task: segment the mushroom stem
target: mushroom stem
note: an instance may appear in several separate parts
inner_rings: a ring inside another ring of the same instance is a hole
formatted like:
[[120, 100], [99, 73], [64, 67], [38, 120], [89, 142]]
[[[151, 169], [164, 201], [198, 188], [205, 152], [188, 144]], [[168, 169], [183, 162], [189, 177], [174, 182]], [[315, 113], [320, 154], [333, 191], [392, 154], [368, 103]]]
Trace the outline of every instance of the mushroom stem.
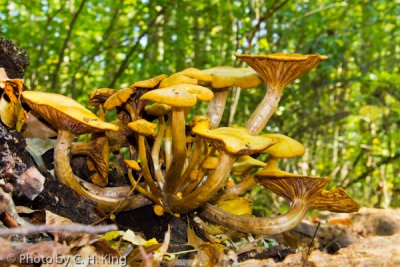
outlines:
[[149, 199], [156, 203], [159, 203], [159, 201], [156, 196], [155, 196], [146, 190], [146, 189], [139, 185], [139, 184], [134, 178], [132, 174], [132, 169], [129, 169], [128, 172], [128, 177], [131, 183], [135, 189], [136, 190], [143, 195]]
[[226, 88], [225, 90], [219, 91], [214, 91], [214, 97], [210, 102], [207, 111], [207, 117], [210, 118], [210, 129], [212, 129], [217, 128], [221, 121], [225, 106], [228, 94], [228, 89]]
[[131, 121], [135, 121], [136, 119], [136, 114], [134, 108], [128, 103], [127, 102], [124, 106], [126, 110], [126, 112], [127, 110], [131, 118]]
[[254, 135], [258, 135], [263, 129], [275, 111], [282, 95], [282, 88], [267, 86], [267, 90], [265, 96], [259, 104], [254, 112], [253, 112], [246, 125], [246, 128]]
[[146, 149], [145, 140], [145, 136], [141, 134], [138, 135], [139, 150], [139, 154], [141, 162], [143, 175], [147, 184], [150, 188], [150, 192], [156, 196], [157, 197], [161, 196], [161, 192], [158, 189], [156, 185], [150, 172], [149, 165], [148, 165]]
[[206, 171], [202, 167], [203, 163], [206, 161], [207, 157], [215, 152], [215, 151], [213, 148], [209, 153], [208, 148], [208, 144], [205, 142], [204, 141], [205, 147], [205, 148], [201, 156], [198, 160], [196, 169], [199, 171], [197, 179], [193, 181], [194, 180], [190, 180], [191, 183], [183, 189], [183, 196], [185, 196], [192, 192], [192, 191], [196, 189], [203, 179]]
[[193, 192], [185, 196], [181, 199], [179, 199], [175, 196], [167, 196], [167, 200], [166, 202], [170, 209], [176, 212], [182, 213], [186, 213], [195, 209], [203, 205], [213, 197], [217, 191], [223, 187], [229, 176], [230, 170], [234, 160], [234, 158], [226, 153], [221, 151], [221, 153], [218, 166], [212, 174], [208, 177], [206, 181]]
[[164, 192], [167, 194], [172, 194], [176, 193], [176, 191], [180, 175], [181, 177], [183, 167], [185, 163], [186, 153], [185, 117], [183, 108], [178, 108], [174, 107], [172, 111], [172, 146], [173, 150], [171, 163], [165, 177], [165, 181]]
[[154, 172], [160, 188], [162, 188], [164, 181], [164, 176], [161, 170], [161, 167], [159, 161], [159, 155], [165, 131], [165, 123], [164, 118], [163, 116], [159, 116], [159, 123], [158, 132], [152, 148], [152, 152], [151, 153], [153, 162]]
[[92, 140], [91, 140], [87, 142], [76, 142], [72, 143], [71, 150], [71, 154], [74, 155], [87, 155], [91, 154], [89, 152], [90, 147], [94, 146]]
[[180, 177], [178, 183], [177, 181], [178, 187], [178, 192], [182, 192], [183, 189], [186, 188], [186, 183], [191, 171], [195, 168], [202, 154], [202, 150], [201, 148], [203, 143], [201, 138], [200, 137], [196, 137], [195, 146], [192, 156], [187, 167], [184, 172]]
[[55, 172], [60, 182], [66, 185], [82, 196], [90, 199], [96, 203], [101, 210], [108, 211], [112, 211], [119, 205], [119, 210], [123, 210], [134, 209], [140, 207], [144, 205], [143, 197], [138, 195], [131, 196], [127, 198], [113, 198], [109, 197], [99, 196], [91, 192], [84, 189], [78, 181], [74, 177], [70, 163], [70, 158], [73, 136], [70, 132], [62, 130], [58, 131], [57, 143], [55, 147], [54, 159], [55, 165]]
[[164, 143], [165, 161], [166, 166], [166, 170], [168, 171], [170, 167], [172, 155], [172, 119], [171, 112], [168, 116], [167, 126], [165, 134]]
[[300, 223], [305, 216], [309, 208], [306, 201], [299, 199], [293, 201], [289, 211], [284, 214], [271, 218], [250, 217], [235, 215], [209, 204], [205, 204], [204, 208], [199, 212], [199, 216], [210, 222], [218, 224], [234, 230], [246, 233], [271, 235], [280, 233], [291, 229]]
[[253, 188], [257, 183], [253, 175], [250, 175], [237, 184], [233, 186], [228, 188], [225, 192], [218, 197], [217, 198], [218, 202], [219, 202], [231, 199], [244, 193], [251, 188]]
[[75, 176], [74, 177], [79, 183], [83, 188], [96, 195], [104, 197], [113, 198], [123, 198], [128, 196], [129, 195], [132, 188], [130, 185], [114, 187], [100, 187], [84, 180], [79, 177]]

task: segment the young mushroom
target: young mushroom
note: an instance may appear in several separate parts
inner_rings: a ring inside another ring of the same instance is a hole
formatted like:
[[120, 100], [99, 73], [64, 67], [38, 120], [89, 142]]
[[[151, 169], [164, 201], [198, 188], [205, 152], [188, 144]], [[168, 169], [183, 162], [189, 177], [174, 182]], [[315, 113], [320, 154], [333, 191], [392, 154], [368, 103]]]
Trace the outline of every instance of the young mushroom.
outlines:
[[[150, 169], [147, 157], [146, 145], [146, 141], [145, 136], [154, 136], [156, 127], [157, 129], [157, 124], [149, 122], [143, 119], [140, 119], [129, 123], [128, 126], [129, 128], [138, 134], [138, 140], [139, 154], [142, 166], [143, 175], [147, 184], [150, 189], [150, 191], [155, 197], [151, 199], [155, 200], [162, 195], [154, 181], [150, 171]], [[134, 186], [135, 182], [131, 179], [130, 179]]]
[[263, 81], [267, 84], [266, 93], [263, 99], [260, 103], [247, 122], [246, 127], [252, 134], [256, 135], [261, 132], [272, 115], [275, 111], [280, 100], [283, 90], [283, 88], [304, 74], [318, 65], [320, 61], [328, 59], [327, 57], [314, 54], [309, 55], [277, 53], [276, 54], [266, 55], [257, 55], [235, 54], [236, 57], [243, 60], [255, 70]]
[[291, 201], [291, 205], [289, 211], [284, 214], [271, 218], [250, 217], [240, 216], [230, 213], [210, 204], [206, 204], [199, 214], [203, 218], [208, 221], [242, 232], [256, 234], [266, 234], [271, 235], [280, 233], [294, 228], [305, 216], [308, 210], [313, 209], [319, 209], [328, 210], [336, 212], [356, 212], [359, 208], [358, 204], [353, 200], [341, 189], [327, 191], [323, 190], [330, 180], [330, 178], [311, 177], [303, 176], [290, 176], [280, 177], [264, 176], [262, 172], [258, 172], [256, 176], [260, 183], [279, 195]]
[[[58, 94], [30, 91], [26, 91], [21, 94], [25, 101], [34, 112], [38, 114], [59, 131], [54, 153], [55, 171], [57, 178], [64, 184], [68, 186], [83, 197], [86, 197], [96, 202], [99, 208], [105, 211], [111, 211], [117, 208], [121, 210], [126, 209], [133, 209], [143, 205], [143, 198], [138, 196], [113, 198], [101, 195], [97, 195], [83, 187], [80, 182], [73, 174], [70, 162], [71, 147], [74, 136], [87, 133], [103, 132], [109, 130], [114, 131], [119, 130], [117, 126], [100, 120], [97, 116], [72, 99]], [[104, 189], [98, 188], [94, 185], [91, 185], [93, 191], [104, 191]]]

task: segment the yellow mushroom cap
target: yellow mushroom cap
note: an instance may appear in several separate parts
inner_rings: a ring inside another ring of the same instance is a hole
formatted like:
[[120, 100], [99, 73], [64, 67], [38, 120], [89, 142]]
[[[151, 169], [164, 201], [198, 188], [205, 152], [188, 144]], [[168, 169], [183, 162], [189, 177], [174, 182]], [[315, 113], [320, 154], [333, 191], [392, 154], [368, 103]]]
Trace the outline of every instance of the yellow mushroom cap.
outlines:
[[212, 76], [212, 82], [211, 86], [215, 89], [220, 89], [235, 86], [239, 87], [242, 89], [257, 87], [261, 82], [261, 81], [258, 77], [257, 73], [251, 68], [237, 68], [225, 66], [219, 66], [221, 67], [216, 67], [208, 69], [202, 71], [209, 74]]
[[175, 85], [165, 88], [152, 90], [146, 93], [139, 99], [146, 100], [158, 103], [163, 103], [175, 107], [191, 107], [195, 105], [198, 99], [204, 101], [208, 101], [212, 99], [213, 95], [212, 91], [205, 87], [200, 86], [196, 85], [186, 84], [181, 84]]
[[182, 74], [176, 73], [174, 74], [173, 74], [167, 78], [161, 81], [160, 85], [159, 83], [159, 88], [165, 88], [170, 87], [174, 85], [183, 84], [188, 84], [197, 85], [199, 80], [191, 78]]
[[283, 88], [293, 81], [318, 65], [320, 61], [328, 59], [327, 57], [316, 54], [305, 55], [299, 54], [291, 54], [277, 53], [270, 55], [257, 55], [235, 54], [236, 57], [241, 59], [244, 61], [256, 71], [263, 81], [267, 83], [270, 86], [279, 88]]
[[139, 171], [141, 170], [141, 168], [137, 162], [138, 161], [133, 160], [129, 160], [125, 159], [124, 161], [128, 166], [130, 168], [134, 170]]
[[247, 174], [251, 169], [256, 168], [265, 167], [266, 165], [267, 164], [250, 156], [246, 155], [244, 155], [237, 159], [233, 164], [231, 172], [232, 175], [241, 176]]
[[277, 143], [276, 143], [265, 150], [262, 152], [277, 158], [288, 158], [293, 157], [300, 156], [304, 154], [305, 150], [304, 146], [299, 142], [287, 136], [280, 134], [265, 134], [261, 136], [263, 136], [268, 137], [277, 141]]
[[260, 136], [256, 136], [252, 135], [247, 129], [243, 128], [237, 128], [223, 127], [215, 129], [210, 129], [210, 120], [203, 116], [196, 116], [192, 122], [192, 132], [202, 137], [207, 139], [217, 148], [223, 150], [228, 153], [236, 155], [250, 154], [262, 151], [270, 146], [275, 143], [271, 138]]
[[140, 81], [138, 81], [134, 83], [129, 86], [131, 88], [141, 88], [152, 89], [158, 86], [162, 80], [163, 80], [168, 77], [167, 75], [163, 74], [162, 74], [152, 78]]
[[57, 94], [32, 91], [24, 91], [22, 95], [25, 101], [30, 107], [31, 109], [42, 117], [52, 125], [58, 129], [68, 131], [76, 135], [87, 133], [101, 132], [109, 130], [114, 131], [118, 131], [118, 126], [100, 120], [97, 116], [74, 100], [65, 96]]
[[146, 113], [153, 116], [163, 116], [167, 114], [167, 113], [171, 111], [172, 107], [168, 105], [161, 103], [154, 103], [150, 105], [146, 105], [145, 108]]
[[213, 80], [211, 75], [203, 71], [196, 68], [188, 68], [176, 73], [179, 74], [184, 75], [191, 78], [196, 79], [199, 81], [201, 81], [207, 83], [211, 83], [212, 81]]
[[157, 124], [149, 122], [149, 121], [142, 119], [140, 119], [133, 122], [130, 122], [128, 125], [129, 128], [134, 131], [140, 134], [145, 135], [155, 135], [155, 129], [157, 128]]
[[114, 94], [117, 90], [109, 88], [98, 88], [100, 89], [93, 90], [93, 91], [89, 93], [89, 104], [93, 106], [97, 106], [104, 103], [110, 96]]
[[129, 88], [125, 88], [115, 92], [115, 93], [108, 98], [104, 104], [104, 108], [105, 108], [108, 110], [114, 109], [115, 107], [120, 106], [127, 102], [130, 97], [134, 92], [135, 94], [136, 89]]

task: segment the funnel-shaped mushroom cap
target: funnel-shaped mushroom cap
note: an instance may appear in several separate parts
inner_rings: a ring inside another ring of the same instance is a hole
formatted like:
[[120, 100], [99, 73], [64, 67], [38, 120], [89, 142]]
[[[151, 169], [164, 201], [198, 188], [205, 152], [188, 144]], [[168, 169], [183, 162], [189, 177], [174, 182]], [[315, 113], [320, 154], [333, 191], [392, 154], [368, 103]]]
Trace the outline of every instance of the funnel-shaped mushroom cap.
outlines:
[[211, 83], [212, 81], [212, 76], [209, 74], [203, 71], [196, 68], [187, 68], [177, 73], [191, 78], [196, 79], [199, 81], [207, 83]]
[[142, 135], [155, 135], [155, 129], [157, 128], [157, 124], [149, 122], [149, 121], [142, 119], [140, 119], [133, 122], [130, 122], [128, 125], [129, 128], [138, 133]]
[[173, 74], [167, 78], [161, 81], [160, 85], [159, 83], [159, 88], [165, 88], [170, 87], [174, 85], [183, 84], [190, 84], [197, 85], [199, 80], [191, 78], [182, 74], [176, 73], [174, 74]]
[[174, 85], [166, 88], [153, 90], [146, 93], [139, 99], [146, 100], [158, 103], [163, 103], [175, 107], [191, 107], [195, 105], [198, 99], [204, 101], [210, 101], [213, 97], [212, 91], [205, 87], [200, 86], [196, 85], [186, 84], [181, 84], [177, 85]]
[[210, 130], [210, 121], [208, 118], [201, 116], [196, 116], [192, 122], [192, 132], [204, 138], [209, 140], [216, 148], [223, 150], [228, 153], [236, 155], [253, 154], [251, 153], [260, 152], [275, 143], [271, 138], [251, 135], [247, 129], [243, 128], [237, 128], [223, 127], [215, 129]]
[[124, 160], [124, 161], [128, 166], [130, 168], [134, 170], [139, 171], [141, 170], [141, 168], [137, 162], [138, 161], [132, 160]]
[[172, 107], [168, 105], [160, 103], [154, 103], [150, 105], [146, 105], [145, 108], [146, 113], [153, 116], [163, 116], [167, 114], [167, 113], [171, 111]]
[[162, 75], [159, 75], [149, 79], [141, 81], [138, 81], [134, 83], [129, 86], [131, 88], [141, 88], [152, 89], [158, 86], [162, 80], [163, 80], [168, 77], [168, 76], [164, 74], [160, 74]]
[[233, 166], [231, 172], [232, 175], [241, 176], [247, 174], [251, 169], [256, 168], [265, 167], [266, 165], [267, 164], [250, 156], [246, 155], [244, 155], [237, 159], [233, 164]]
[[251, 68], [237, 68], [225, 66], [219, 66], [221, 67], [216, 67], [208, 69], [202, 71], [209, 74], [212, 76], [212, 84], [211, 86], [215, 89], [220, 89], [234, 86], [238, 86], [242, 89], [257, 87], [261, 82], [261, 81], [258, 77], [257, 73]]
[[76, 135], [87, 133], [100, 132], [109, 130], [114, 131], [118, 131], [118, 126], [100, 120], [97, 116], [74, 100], [65, 96], [57, 94], [32, 91], [26, 91], [22, 93], [22, 95], [25, 101], [30, 107], [35, 112], [41, 116], [52, 125], [58, 129], [68, 131]]
[[104, 104], [104, 108], [105, 108], [108, 110], [114, 109], [115, 107], [120, 106], [127, 102], [130, 97], [134, 92], [135, 94], [136, 89], [129, 88], [125, 88], [115, 92], [115, 93], [108, 98]]
[[235, 54], [236, 57], [242, 59], [258, 73], [262, 80], [272, 87], [283, 88], [304, 74], [318, 65], [320, 61], [328, 59], [327, 57], [316, 54], [305, 55], [297, 54], [291, 54], [278, 53], [270, 55], [257, 55]]
[[335, 212], [344, 212], [349, 213], [358, 211], [359, 207], [358, 203], [356, 203], [342, 188], [338, 188], [333, 190], [328, 191], [324, 190], [322, 191], [320, 196], [316, 197], [312, 203], [311, 208], [322, 210], [327, 210]]
[[277, 141], [277, 143], [271, 146], [262, 152], [277, 158], [289, 158], [303, 155], [305, 151], [305, 149], [303, 145], [299, 142], [291, 138], [281, 134], [265, 134], [261, 136], [263, 136], [268, 137]]
[[93, 91], [89, 93], [89, 104], [92, 106], [98, 106], [104, 103], [109, 97], [115, 93], [116, 93], [116, 91], [115, 89], [107, 88], [98, 88], [100, 89], [93, 90]]
[[291, 201], [300, 200], [307, 202], [310, 208], [322, 209], [337, 212], [354, 212], [359, 209], [359, 205], [346, 194], [343, 189], [339, 188], [334, 190], [329, 191], [323, 190], [332, 178], [313, 177], [287, 174], [286, 175], [276, 176], [271, 175], [261, 172], [257, 172], [254, 177], [264, 186], [270, 189], [277, 194]]

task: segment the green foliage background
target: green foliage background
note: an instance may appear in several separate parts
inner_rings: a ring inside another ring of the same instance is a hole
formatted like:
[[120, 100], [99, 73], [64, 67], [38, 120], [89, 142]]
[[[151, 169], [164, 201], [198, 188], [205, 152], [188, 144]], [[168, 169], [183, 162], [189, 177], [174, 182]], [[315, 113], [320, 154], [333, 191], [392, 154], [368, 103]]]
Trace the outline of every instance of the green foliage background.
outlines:
[[[304, 143], [308, 149], [302, 158], [283, 162], [282, 167], [290, 171], [313, 175], [333, 175], [333, 184], [345, 187], [349, 193], [364, 205], [381, 207], [400, 206], [400, 76], [399, 72], [400, 52], [400, 3], [394, 0], [359, 0], [349, 1], [306, 0], [300, 1], [276, 0], [206, 0], [141, 0], [71, 0], [67, 1], [55, 0], [0, 0], [0, 33], [26, 50], [32, 60], [24, 81], [31, 89], [61, 93], [85, 103], [88, 91], [101, 87], [121, 88], [137, 80], [145, 79], [161, 73], [169, 74], [187, 67], [207, 68], [219, 65], [243, 66], [232, 54], [237, 53], [263, 54], [279, 52], [294, 53], [317, 53], [329, 56], [329, 60], [322, 62], [318, 68], [286, 88], [279, 108], [265, 131], [284, 133]], [[242, 91], [234, 121], [230, 120], [228, 110], [222, 123], [244, 124], [265, 91], [261, 88]], [[229, 103], [232, 107], [238, 92], [233, 89]], [[263, 195], [257, 194], [256, 204], [263, 201]]]

